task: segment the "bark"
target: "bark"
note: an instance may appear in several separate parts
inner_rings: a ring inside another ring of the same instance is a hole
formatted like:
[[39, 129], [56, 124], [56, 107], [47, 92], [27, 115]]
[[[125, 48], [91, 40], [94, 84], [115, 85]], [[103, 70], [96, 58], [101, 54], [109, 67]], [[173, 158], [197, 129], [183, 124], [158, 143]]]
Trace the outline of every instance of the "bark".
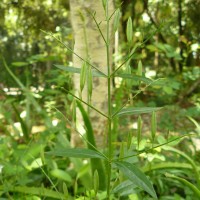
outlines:
[[[78, 55], [84, 59], [86, 59], [93, 65], [105, 73], [107, 73], [106, 51], [106, 47], [101, 35], [96, 26], [91, 14], [96, 12], [95, 18], [98, 23], [100, 23], [100, 27], [103, 35], [106, 35], [106, 30], [105, 13], [102, 5], [102, 1], [78, 0], [70, 0], [71, 14], [71, 21], [74, 34], [74, 39], [75, 43], [74, 46], [74, 50]], [[99, 78], [93, 77], [93, 88], [92, 99], [91, 104], [103, 112], [107, 114], [107, 80], [104, 78]], [[95, 135], [98, 136], [103, 134], [106, 126], [106, 119], [94, 111], [90, 109], [90, 119], [91, 119]], [[83, 62], [83, 61], [74, 55], [73, 58], [73, 63], [74, 67], [81, 67]], [[74, 79], [74, 86], [78, 95], [79, 88], [80, 76], [75, 74]], [[109, 1], [109, 13], [112, 14], [114, 10], [114, 6], [112, 1]], [[84, 101], [88, 101], [87, 97], [88, 95], [85, 89], [82, 94], [82, 98]], [[76, 146], [76, 140], [77, 136], [72, 134], [72, 140], [75, 141], [71, 143]], [[82, 121], [80, 116], [77, 112], [77, 120], [78, 122]], [[111, 49], [110, 51], [112, 55], [112, 41], [111, 44]]]

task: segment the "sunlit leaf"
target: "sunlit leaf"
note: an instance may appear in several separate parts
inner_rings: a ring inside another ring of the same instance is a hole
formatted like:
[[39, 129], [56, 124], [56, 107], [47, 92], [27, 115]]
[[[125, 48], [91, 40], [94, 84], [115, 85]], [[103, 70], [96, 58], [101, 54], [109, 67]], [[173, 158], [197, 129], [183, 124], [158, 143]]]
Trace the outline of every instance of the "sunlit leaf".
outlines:
[[17, 67], [21, 67], [26, 66], [29, 64], [26, 62], [12, 62], [12, 65]]
[[137, 75], [142, 76], [143, 68], [143, 66], [141, 60], [140, 60], [138, 64], [138, 68]]
[[86, 62], [84, 62], [81, 68], [80, 73], [80, 91], [82, 92], [85, 85], [87, 75], [88, 71], [88, 67]]
[[122, 161], [117, 161], [115, 163], [117, 167], [125, 176], [137, 186], [145, 191], [150, 194], [153, 198], [157, 199], [157, 196], [153, 187], [153, 186], [144, 173], [141, 171], [134, 165], [130, 163]]
[[132, 20], [130, 16], [127, 22], [126, 32], [127, 40], [129, 43], [132, 42], [133, 36], [133, 29]]
[[116, 32], [119, 26], [119, 25], [121, 14], [119, 7], [115, 12], [114, 20], [113, 24], [114, 22], [114, 32]]
[[61, 180], [63, 180], [67, 182], [72, 182], [72, 178], [71, 177], [66, 171], [59, 169], [54, 169], [50, 171], [51, 175]]
[[63, 192], [66, 198], [68, 198], [69, 194], [67, 186], [65, 182], [63, 182]]

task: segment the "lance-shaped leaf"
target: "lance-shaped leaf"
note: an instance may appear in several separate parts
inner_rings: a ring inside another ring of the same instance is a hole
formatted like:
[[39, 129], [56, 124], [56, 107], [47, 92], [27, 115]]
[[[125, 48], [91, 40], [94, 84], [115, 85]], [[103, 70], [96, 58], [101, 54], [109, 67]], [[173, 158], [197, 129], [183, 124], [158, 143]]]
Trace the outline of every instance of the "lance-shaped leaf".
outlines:
[[67, 186], [65, 182], [63, 182], [63, 192], [65, 197], [68, 198], [69, 196], [69, 194]]
[[137, 126], [137, 137], [138, 149], [139, 151], [139, 147], [141, 139], [142, 125], [142, 121], [141, 116], [138, 117]]
[[72, 104], [72, 120], [75, 124], [76, 120], [76, 105], [77, 107], [76, 103], [76, 99], [74, 97]]
[[136, 192], [138, 187], [131, 181], [129, 180], [127, 180], [120, 183], [120, 184], [115, 187], [112, 191], [112, 193], [117, 193], [121, 196], [131, 194]]
[[80, 75], [80, 91], [82, 92], [85, 85], [87, 75], [88, 71], [88, 67], [86, 62], [84, 62], [81, 68]]
[[135, 115], [147, 113], [150, 113], [154, 111], [157, 111], [163, 108], [161, 107], [137, 107], [139, 108], [133, 107], [127, 107], [129, 108], [124, 108], [120, 110], [116, 115], [115, 113], [115, 116], [128, 115]]
[[152, 113], [151, 126], [151, 131], [152, 143], [153, 143], [155, 138], [156, 132], [157, 126], [156, 128], [157, 124], [156, 119], [156, 114], [154, 110]]
[[[132, 84], [133, 80], [132, 82], [132, 79], [126, 79], [125, 81], [128, 88], [131, 88]], [[126, 66], [126, 74], [131, 75], [132, 75], [131, 72], [132, 74], [131, 69], [131, 68], [129, 64], [127, 65]]]
[[63, 180], [67, 182], [72, 182], [72, 178], [71, 177], [66, 171], [59, 169], [54, 169], [50, 171], [50, 174], [54, 177], [59, 178], [57, 179]]
[[119, 161], [115, 162], [116, 166], [124, 175], [125, 176], [137, 186], [145, 191], [150, 194], [153, 198], [157, 199], [157, 196], [153, 187], [153, 186], [144, 173], [141, 171], [134, 165], [130, 163], [122, 161]]
[[130, 131], [127, 138], [127, 149], [130, 149], [132, 142], [132, 133]]
[[105, 11], [106, 11], [107, 4], [107, 0], [102, 0], [102, 4]]
[[126, 79], [131, 79], [135, 81], [142, 81], [147, 84], [149, 84], [153, 82], [154, 81], [150, 79], [143, 76], [134, 75], [130, 74], [118, 74], [114, 77], [120, 77]]
[[96, 158], [105, 159], [105, 157], [101, 154], [98, 152], [94, 150], [89, 149], [77, 148], [65, 148], [63, 149], [55, 150], [47, 152], [46, 153], [46, 154], [55, 156], [68, 157], [87, 158]]
[[[73, 73], [77, 73], [80, 74], [81, 72], [81, 68], [73, 67], [66, 66], [60, 65], [53, 65], [56, 67], [62, 70]], [[94, 69], [92, 69], [92, 75], [95, 77], [106, 77], [104, 74]]]
[[88, 87], [88, 93], [91, 100], [92, 95], [93, 85], [93, 80], [92, 71], [91, 67], [89, 67], [88, 72], [88, 81], [87, 79], [88, 83], [87, 81]]
[[113, 24], [114, 22], [114, 32], [116, 32], [119, 26], [119, 25], [121, 14], [119, 7], [115, 12], [114, 20]]
[[141, 60], [140, 60], [138, 64], [138, 69], [137, 74], [138, 76], [142, 76], [143, 68]]
[[133, 29], [132, 20], [130, 16], [127, 23], [126, 32], [127, 40], [128, 42], [132, 42], [133, 34]]
[[99, 187], [99, 175], [97, 170], [95, 170], [93, 178], [94, 185], [94, 189], [96, 195], [97, 194]]

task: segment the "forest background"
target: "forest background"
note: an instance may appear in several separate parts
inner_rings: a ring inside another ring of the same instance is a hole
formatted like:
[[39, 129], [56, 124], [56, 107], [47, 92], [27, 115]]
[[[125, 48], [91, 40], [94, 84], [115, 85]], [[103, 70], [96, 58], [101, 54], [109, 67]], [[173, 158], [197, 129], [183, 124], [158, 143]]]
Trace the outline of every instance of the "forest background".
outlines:
[[[60, 146], [67, 148], [73, 144], [71, 135], [74, 129], [70, 121], [74, 120], [73, 115], [74, 98], [71, 94], [74, 88], [73, 75], [66, 70], [60, 70], [65, 66], [73, 66], [73, 52], [66, 48], [57, 39], [73, 49], [74, 41], [70, 3], [68, 0], [45, 0], [41, 1], [1, 0], [0, 5], [0, 134], [0, 199], [62, 199], [76, 199], [91, 198], [104, 199], [107, 193], [100, 187], [97, 193], [92, 183], [94, 182], [89, 161], [77, 158], [49, 157], [44, 153]], [[200, 19], [200, 0], [128, 0], [124, 1], [114, 0], [115, 9], [119, 8], [121, 15], [118, 29], [113, 37], [115, 41], [113, 48], [113, 68], [122, 61], [124, 57], [130, 53], [130, 46], [127, 37], [127, 21], [131, 16], [133, 29], [133, 45], [145, 41], [141, 48], [137, 49], [131, 59], [129, 72], [138, 74], [138, 63], [142, 63], [142, 76], [153, 80], [160, 79], [159, 84], [153, 84], [139, 92], [137, 87], [138, 81], [132, 82], [115, 78], [112, 82], [115, 100], [113, 107], [123, 105], [127, 99], [134, 97], [134, 107], [163, 107], [157, 114], [157, 127], [156, 140], [157, 144], [166, 143], [166, 148], [155, 149], [145, 155], [141, 154], [131, 161], [142, 168], [143, 172], [147, 173], [154, 187], [159, 199], [198, 199], [200, 180], [199, 172], [200, 152], [199, 144], [200, 124]], [[133, 147], [138, 142], [142, 151], [148, 143], [152, 124], [150, 114], [142, 114], [142, 138], [139, 142], [137, 132], [139, 124], [137, 116], [130, 116], [123, 118], [119, 118], [113, 121], [113, 132], [115, 139], [116, 155], [121, 153], [127, 140], [127, 135], [131, 134]], [[113, 170], [112, 175], [113, 188], [112, 199], [150, 199], [146, 193], [134, 188], [130, 189], [126, 184], [131, 184], [121, 180], [115, 184], [114, 180], [118, 180], [117, 170]], [[177, 179], [165, 174], [166, 170], [176, 175]], [[172, 144], [168, 144], [168, 139], [178, 138]], [[126, 151], [122, 154], [130, 156], [130, 151]], [[82, 141], [80, 148], [86, 144]], [[195, 186], [198, 197], [195, 197]], [[192, 134], [188, 137], [182, 137]]]

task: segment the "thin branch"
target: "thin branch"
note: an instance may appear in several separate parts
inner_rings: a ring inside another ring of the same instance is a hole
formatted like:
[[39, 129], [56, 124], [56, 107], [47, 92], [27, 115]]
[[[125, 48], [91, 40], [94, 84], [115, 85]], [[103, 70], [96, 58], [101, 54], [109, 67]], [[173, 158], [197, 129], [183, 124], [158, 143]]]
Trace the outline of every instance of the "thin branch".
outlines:
[[99, 25], [97, 21], [96, 22], [95, 14], [93, 14], [89, 11], [88, 11], [91, 15], [100, 33], [106, 45], [107, 45], [107, 42], [103, 34]]
[[61, 87], [61, 88], [65, 93], [69, 94], [81, 102], [94, 110], [106, 118], [109, 119], [109, 117], [105, 114], [97, 109], [93, 106], [84, 101], [78, 97], [76, 96], [72, 93], [65, 89], [66, 88]]
[[156, 79], [158, 80], [153, 81], [144, 87], [143, 89], [139, 90], [138, 91], [132, 98], [129, 98], [125, 104], [112, 115], [112, 118], [114, 118], [127, 104], [139, 94], [142, 92], [152, 84], [160, 80], [161, 79]]
[[85, 62], [93, 68], [95, 69], [106, 76], [107, 78], [107, 75], [96, 67], [86, 60], [84, 59], [75, 52], [69, 47], [65, 44], [58, 38], [53, 35], [53, 33], [49, 33], [45, 31], [41, 30], [43, 32], [46, 34], [51, 36], [52, 37], [66, 48], [73, 54], [79, 58], [81, 60]]

